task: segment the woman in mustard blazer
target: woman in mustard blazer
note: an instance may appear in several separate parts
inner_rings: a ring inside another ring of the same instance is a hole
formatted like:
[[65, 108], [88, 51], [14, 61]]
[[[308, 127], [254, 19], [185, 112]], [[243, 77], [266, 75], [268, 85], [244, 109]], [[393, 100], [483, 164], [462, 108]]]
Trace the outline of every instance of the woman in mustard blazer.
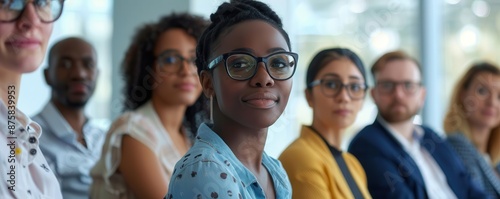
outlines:
[[306, 79], [307, 86], [305, 93], [308, 104], [313, 110], [313, 121], [311, 126], [302, 126], [300, 137], [296, 140], [281, 154], [280, 159], [288, 175], [292, 185], [294, 199], [312, 198], [319, 199], [342, 198], [371, 198], [367, 188], [367, 181], [363, 168], [355, 157], [348, 153], [340, 150], [342, 135], [345, 131], [355, 120], [356, 116], [363, 104], [367, 88], [365, 69], [359, 57], [349, 49], [337, 48], [322, 50], [313, 59], [308, 68]]

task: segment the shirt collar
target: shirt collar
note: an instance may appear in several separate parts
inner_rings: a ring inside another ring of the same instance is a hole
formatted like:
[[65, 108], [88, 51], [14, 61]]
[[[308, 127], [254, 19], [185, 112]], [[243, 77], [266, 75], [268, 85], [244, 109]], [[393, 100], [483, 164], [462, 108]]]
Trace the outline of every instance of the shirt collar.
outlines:
[[414, 129], [412, 134], [412, 138], [413, 138], [411, 142], [404, 138], [401, 134], [391, 127], [389, 123], [379, 115], [378, 114], [377, 119], [382, 126], [406, 149], [410, 149], [409, 148], [416, 143], [420, 143], [424, 136], [424, 132], [422, 128], [420, 126], [414, 125]]
[[[205, 143], [209, 145], [217, 151], [215, 152], [229, 159], [230, 162], [233, 163], [233, 167], [236, 171], [241, 181], [247, 186], [257, 181], [254, 175], [240, 162], [232, 151], [226, 143], [222, 140], [218, 134], [217, 134], [211, 129], [212, 125], [204, 123], [199, 127], [196, 139], [196, 142], [200, 141]], [[271, 162], [271, 158], [263, 151], [262, 163], [268, 170], [272, 168]]]
[[74, 136], [77, 134], [76, 133], [67, 122], [61, 114], [56, 108], [53, 104], [52, 102], [48, 102], [40, 114], [45, 120], [47, 124], [46, 128], [50, 128], [53, 133], [57, 136], [60, 137]]

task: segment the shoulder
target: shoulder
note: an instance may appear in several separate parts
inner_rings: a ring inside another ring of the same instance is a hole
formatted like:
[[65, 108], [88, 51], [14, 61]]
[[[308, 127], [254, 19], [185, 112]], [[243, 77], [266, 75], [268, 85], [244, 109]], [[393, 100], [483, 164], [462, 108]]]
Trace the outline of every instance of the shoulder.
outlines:
[[476, 153], [477, 149], [474, 146], [464, 135], [456, 133], [457, 134], [452, 134], [447, 136], [446, 140], [449, 144], [454, 150], [466, 163], [474, 160], [476, 155], [481, 155], [478, 153]]
[[365, 127], [356, 134], [352, 140], [351, 143], [356, 143], [364, 140], [379, 139], [381, 138], [379, 134], [383, 129], [378, 126], [374, 124], [371, 124]]
[[287, 162], [291, 160], [295, 161], [300, 160], [300, 161], [305, 160], [311, 160], [318, 159], [317, 155], [315, 154], [319, 153], [312, 148], [312, 144], [301, 138], [298, 138], [283, 151], [278, 159], [282, 162]]
[[469, 144], [469, 142], [468, 140], [463, 134], [459, 133], [452, 133], [454, 134], [449, 134], [446, 138], [446, 139], [451, 145], [455, 147], [456, 146], [465, 146]]
[[32, 119], [33, 121], [38, 123], [39, 125], [43, 127], [43, 126], [45, 123], [45, 121], [41, 113], [36, 114], [35, 116], [31, 117], [31, 121]]
[[238, 197], [240, 193], [240, 182], [237, 178], [237, 174], [231, 165], [226, 164], [222, 161], [220, 161], [216, 154], [210, 153], [214, 151], [207, 151], [200, 148], [195, 148], [195, 150], [190, 150], [176, 165], [174, 172], [170, 181], [168, 197], [177, 198], [228, 198], [232, 196]]
[[126, 112], [121, 115], [112, 123], [111, 128], [112, 129], [114, 129], [125, 126], [128, 127], [135, 127], [135, 126], [139, 127], [143, 125], [151, 123], [150, 119], [145, 115], [139, 112], [129, 111], [131, 112]]
[[112, 124], [108, 132], [111, 136], [117, 136], [125, 134], [129, 135], [138, 140], [144, 143], [147, 143], [151, 141], [155, 141], [159, 136], [160, 131], [153, 122], [148, 116], [141, 113], [135, 112], [126, 112], [115, 120]]
[[263, 164], [272, 172], [277, 172], [286, 175], [286, 173], [283, 166], [281, 161], [272, 157], [268, 155], [264, 152], [263, 155]]
[[360, 163], [356, 157], [350, 153], [348, 152], [344, 152], [343, 154], [342, 152], [342, 157], [343, 157], [347, 165], [351, 168], [351, 167], [357, 169], [357, 170], [361, 170], [363, 169]]
[[384, 129], [383, 129], [373, 124], [362, 129], [352, 140], [349, 145], [348, 150], [349, 152], [357, 157], [362, 153], [365, 154], [370, 154], [379, 153], [379, 151], [387, 150], [393, 148], [395, 143], [392, 143], [390, 138], [388, 134], [383, 133]]

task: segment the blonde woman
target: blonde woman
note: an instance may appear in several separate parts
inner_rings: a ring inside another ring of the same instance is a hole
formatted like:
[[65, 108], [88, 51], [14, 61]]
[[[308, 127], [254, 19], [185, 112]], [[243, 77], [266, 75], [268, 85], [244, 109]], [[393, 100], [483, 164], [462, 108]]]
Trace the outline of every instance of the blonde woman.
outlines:
[[495, 65], [488, 63], [478, 63], [471, 67], [460, 80], [456, 86], [451, 99], [450, 108], [446, 116], [444, 123], [444, 128], [448, 136], [447, 140], [459, 154], [475, 181], [481, 185], [487, 192], [491, 198], [500, 198], [500, 101], [500, 69]]

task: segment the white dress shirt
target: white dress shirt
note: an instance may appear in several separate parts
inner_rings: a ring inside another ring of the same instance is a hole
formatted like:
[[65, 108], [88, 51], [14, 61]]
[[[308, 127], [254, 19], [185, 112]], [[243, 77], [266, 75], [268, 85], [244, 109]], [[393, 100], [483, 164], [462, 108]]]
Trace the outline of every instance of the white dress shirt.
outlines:
[[423, 178], [428, 197], [431, 199], [455, 199], [457, 198], [455, 194], [448, 185], [446, 176], [444, 174], [442, 169], [436, 162], [432, 156], [425, 147], [422, 147], [420, 141], [424, 137], [424, 132], [422, 128], [415, 125], [413, 133], [412, 140], [408, 140], [403, 136], [392, 128], [384, 119], [379, 116], [377, 119], [389, 132], [403, 147], [406, 153], [408, 153], [413, 160], [416, 164]]

